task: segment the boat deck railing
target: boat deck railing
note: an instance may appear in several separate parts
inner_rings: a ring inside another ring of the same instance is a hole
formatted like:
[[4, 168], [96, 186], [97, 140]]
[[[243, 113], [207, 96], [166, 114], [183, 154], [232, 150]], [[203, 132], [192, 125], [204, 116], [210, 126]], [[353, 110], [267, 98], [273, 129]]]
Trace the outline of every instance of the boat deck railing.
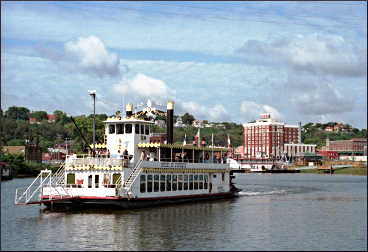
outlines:
[[68, 167], [85, 167], [89, 166], [100, 167], [118, 167], [122, 166], [131, 168], [134, 165], [130, 163], [128, 159], [120, 158], [97, 157], [93, 157], [84, 155], [80, 156], [69, 155], [66, 157], [65, 166]]

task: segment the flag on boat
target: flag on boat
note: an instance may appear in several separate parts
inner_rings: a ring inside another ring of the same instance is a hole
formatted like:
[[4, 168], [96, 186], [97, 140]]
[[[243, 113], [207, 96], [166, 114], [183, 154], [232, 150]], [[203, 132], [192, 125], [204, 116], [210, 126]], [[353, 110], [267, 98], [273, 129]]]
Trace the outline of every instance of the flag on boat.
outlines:
[[186, 133], [184, 137], [183, 145], [186, 145]]
[[230, 135], [228, 133], [228, 146], [230, 149], [231, 145]]
[[199, 147], [200, 143], [200, 129], [198, 129], [198, 131], [195, 137], [195, 140], [198, 147]]

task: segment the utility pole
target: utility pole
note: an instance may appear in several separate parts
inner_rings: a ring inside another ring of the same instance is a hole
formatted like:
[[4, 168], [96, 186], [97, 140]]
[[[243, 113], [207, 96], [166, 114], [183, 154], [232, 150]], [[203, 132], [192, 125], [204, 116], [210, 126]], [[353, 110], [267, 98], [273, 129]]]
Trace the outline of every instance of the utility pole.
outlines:
[[94, 106], [93, 113], [94, 117], [93, 118], [93, 155], [95, 152], [95, 106], [96, 94], [96, 90], [90, 90], [88, 91], [92, 98], [93, 98], [93, 103], [94, 101], [93, 106]]

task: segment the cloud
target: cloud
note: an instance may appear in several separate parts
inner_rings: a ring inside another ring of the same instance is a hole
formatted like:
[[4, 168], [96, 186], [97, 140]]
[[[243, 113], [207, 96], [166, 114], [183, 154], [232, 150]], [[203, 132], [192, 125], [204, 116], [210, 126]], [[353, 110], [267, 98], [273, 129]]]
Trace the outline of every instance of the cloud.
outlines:
[[241, 103], [240, 110], [243, 114], [249, 121], [252, 120], [260, 118], [260, 114], [265, 113], [269, 113], [271, 114], [271, 118], [279, 119], [283, 119], [283, 115], [275, 108], [269, 105], [265, 104], [259, 104], [255, 102], [251, 101], [246, 101], [246, 100]]
[[113, 91], [114, 91], [120, 94], [129, 94], [144, 97], [166, 98], [175, 95], [176, 91], [169, 89], [167, 85], [161, 80], [150, 77], [140, 73], [135, 75], [134, 79], [123, 79], [117, 84], [113, 85]]
[[248, 40], [241, 48], [236, 51], [249, 60], [257, 63], [266, 65], [275, 64], [281, 64], [286, 66], [295, 71], [301, 71], [315, 73], [328, 74], [338, 76], [358, 77], [366, 75], [367, 61], [366, 57], [367, 51], [366, 46], [359, 46], [357, 42], [346, 40], [340, 36], [320, 34], [315, 33], [311, 35], [298, 35], [291, 37], [278, 39], [268, 43], [256, 40]]
[[120, 62], [116, 54], [108, 52], [103, 43], [97, 36], [90, 36], [85, 38], [81, 37], [74, 41], [69, 41], [64, 44], [63, 51], [57, 50], [56, 49], [38, 45], [36, 48], [40, 55], [61, 65], [61, 67], [67, 67], [74, 70], [91, 74], [96, 75], [101, 78], [107, 76], [113, 77], [120, 76], [120, 70], [119, 66]]
[[230, 121], [230, 117], [224, 106], [220, 104], [216, 104], [214, 107], [210, 108], [207, 107], [199, 104], [193, 101], [190, 101], [186, 102], [179, 102], [178, 105], [178, 111], [183, 113], [187, 112], [191, 114], [193, 114], [196, 119], [214, 121], [212, 122], [217, 122]]
[[301, 78], [298, 76], [291, 75], [285, 84], [283, 89], [288, 90], [287, 94], [290, 102], [292, 104], [296, 111], [304, 115], [319, 115], [338, 114], [353, 111], [354, 105], [354, 99], [348, 94], [343, 95], [326, 80], [321, 78], [313, 77], [307, 77]]

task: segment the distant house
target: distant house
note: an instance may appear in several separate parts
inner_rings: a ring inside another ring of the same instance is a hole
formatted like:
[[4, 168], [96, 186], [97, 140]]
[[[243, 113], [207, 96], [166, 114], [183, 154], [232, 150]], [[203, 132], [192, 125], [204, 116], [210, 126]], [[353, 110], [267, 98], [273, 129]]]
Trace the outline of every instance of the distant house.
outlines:
[[56, 118], [56, 116], [54, 115], [47, 115], [48, 117], [48, 122], [50, 123], [54, 123]]
[[223, 124], [216, 124], [215, 127], [217, 128], [226, 129], [226, 126]]
[[203, 122], [202, 122], [199, 120], [195, 120], [192, 122], [192, 126], [198, 128], [203, 128]]
[[183, 127], [187, 127], [185, 126], [187, 125], [183, 124], [182, 119], [182, 117], [178, 116], [175, 124], [173, 125], [176, 127], [182, 128]]
[[23, 146], [3, 146], [2, 148], [2, 152], [5, 154], [21, 154], [25, 155], [25, 148], [27, 147]]
[[40, 124], [40, 122], [35, 118], [29, 118], [29, 122], [30, 124], [34, 124], [35, 123]]
[[325, 131], [332, 132], [334, 131], [334, 128], [330, 126], [327, 126], [325, 129]]

